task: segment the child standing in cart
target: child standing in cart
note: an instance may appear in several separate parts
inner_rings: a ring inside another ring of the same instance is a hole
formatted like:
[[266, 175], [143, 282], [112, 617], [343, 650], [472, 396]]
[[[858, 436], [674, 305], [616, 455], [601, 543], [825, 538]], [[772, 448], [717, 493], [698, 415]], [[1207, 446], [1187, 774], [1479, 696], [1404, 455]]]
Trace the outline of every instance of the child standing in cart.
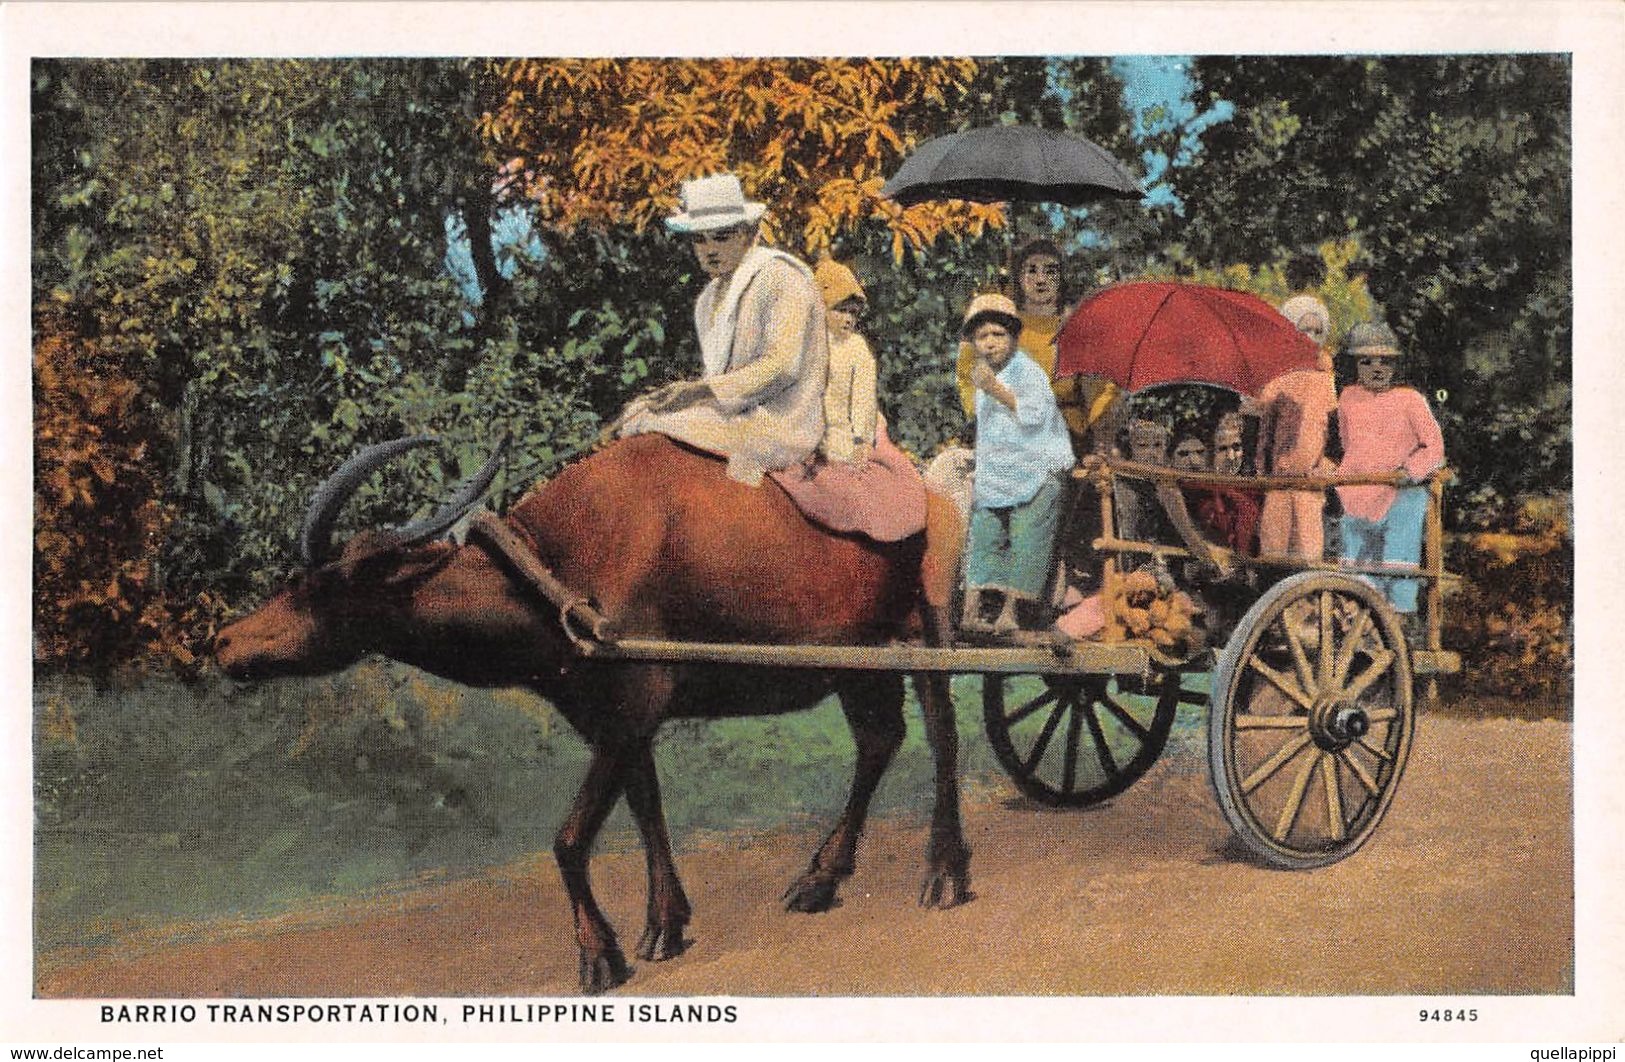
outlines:
[[[987, 294], [974, 298], [964, 318], [962, 333], [976, 354], [970, 378], [975, 388], [976, 436], [973, 505], [970, 519], [965, 604], [961, 627], [968, 632], [1011, 636], [1021, 629], [1020, 605], [1039, 613], [1050, 581], [1054, 542], [1062, 507], [1064, 478], [1074, 461], [1070, 438], [1045, 371], [1016, 345], [1022, 322], [1013, 301], [1003, 295]], [[984, 617], [985, 596], [997, 592], [1004, 598], [996, 619], [990, 625]]]
[[[1430, 492], [1419, 483], [1445, 463], [1442, 433], [1426, 399], [1414, 388], [1394, 386], [1395, 365], [1401, 354], [1395, 334], [1383, 323], [1362, 323], [1351, 329], [1345, 341], [1345, 354], [1355, 359], [1358, 382], [1344, 388], [1338, 403], [1338, 425], [1345, 452], [1338, 471], [1343, 474], [1402, 472], [1409, 486], [1351, 485], [1337, 488], [1344, 512], [1341, 522], [1344, 560], [1363, 564], [1384, 563], [1418, 564]], [[1378, 582], [1396, 611], [1408, 615], [1417, 611], [1418, 580], [1380, 576]]]

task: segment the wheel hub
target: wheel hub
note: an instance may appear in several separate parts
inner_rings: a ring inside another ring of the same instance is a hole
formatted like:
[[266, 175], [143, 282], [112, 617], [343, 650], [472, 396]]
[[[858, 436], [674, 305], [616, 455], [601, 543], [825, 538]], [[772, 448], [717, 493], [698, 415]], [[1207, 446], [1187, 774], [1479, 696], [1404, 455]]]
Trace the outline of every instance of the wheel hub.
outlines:
[[1321, 698], [1315, 702], [1309, 714], [1309, 727], [1312, 738], [1319, 747], [1327, 751], [1337, 751], [1343, 749], [1369, 732], [1371, 724], [1369, 716], [1365, 709], [1357, 705], [1339, 705], [1337, 698]]

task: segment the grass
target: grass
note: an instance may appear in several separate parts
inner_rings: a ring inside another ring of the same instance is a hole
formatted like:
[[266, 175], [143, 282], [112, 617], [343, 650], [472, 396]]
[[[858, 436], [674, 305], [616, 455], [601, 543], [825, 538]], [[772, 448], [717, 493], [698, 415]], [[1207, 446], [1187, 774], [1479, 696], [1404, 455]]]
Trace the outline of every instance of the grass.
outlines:
[[[131, 929], [200, 918], [261, 916], [292, 909], [319, 897], [362, 893], [411, 879], [472, 871], [547, 850], [586, 769], [587, 748], [541, 701], [519, 692], [465, 690], [395, 664], [376, 663], [322, 680], [287, 681], [240, 689], [219, 680], [190, 685], [168, 680], [100, 691], [76, 679], [42, 678], [35, 685], [35, 941], [40, 951], [105, 944]], [[680, 851], [724, 830], [827, 827], [844, 805], [853, 767], [853, 744], [834, 700], [799, 715], [676, 724], [662, 733], [656, 754], [668, 821]], [[875, 795], [873, 813], [924, 820], [929, 813], [933, 767], [911, 690], [907, 738]], [[963, 676], [953, 682], [966, 790], [1015, 797], [982, 732], [979, 677]], [[1205, 771], [1205, 707], [1182, 706], [1161, 763], [1176, 770]], [[638, 838], [623, 804], [607, 822], [600, 848], [633, 848]]]
[[[323, 896], [350, 895], [418, 877], [464, 872], [547, 850], [584, 773], [586, 746], [540, 700], [517, 692], [465, 690], [397, 665], [378, 663], [323, 680], [287, 681], [241, 690], [223, 682], [150, 681], [135, 687], [98, 690], [79, 680], [52, 677], [36, 682], [36, 947], [44, 951], [106, 943], [133, 929], [198, 918], [270, 915]], [[812, 711], [788, 716], [676, 724], [662, 732], [656, 754], [668, 820], [679, 850], [724, 830], [828, 826], [845, 803], [853, 766], [853, 743], [833, 699]], [[925, 818], [929, 813], [933, 767], [911, 690], [907, 738], [876, 794], [873, 813]], [[978, 678], [961, 677], [954, 686], [966, 787], [1014, 795], [983, 737]], [[638, 840], [623, 804], [607, 822], [600, 848], [627, 848]], [[1199, 718], [1180, 722], [1167, 757], [1200, 756]]]

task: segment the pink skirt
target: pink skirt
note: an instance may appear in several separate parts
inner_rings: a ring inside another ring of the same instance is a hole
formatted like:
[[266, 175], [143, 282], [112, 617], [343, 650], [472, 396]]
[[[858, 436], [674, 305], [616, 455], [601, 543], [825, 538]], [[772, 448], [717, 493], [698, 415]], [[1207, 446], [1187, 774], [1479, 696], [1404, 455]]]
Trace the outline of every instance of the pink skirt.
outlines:
[[833, 462], [817, 456], [804, 464], [768, 473], [787, 492], [803, 514], [816, 523], [835, 532], [860, 534], [878, 541], [899, 541], [925, 529], [926, 491], [922, 477], [909, 458], [891, 442], [883, 424], [879, 424], [871, 459], [861, 465]]

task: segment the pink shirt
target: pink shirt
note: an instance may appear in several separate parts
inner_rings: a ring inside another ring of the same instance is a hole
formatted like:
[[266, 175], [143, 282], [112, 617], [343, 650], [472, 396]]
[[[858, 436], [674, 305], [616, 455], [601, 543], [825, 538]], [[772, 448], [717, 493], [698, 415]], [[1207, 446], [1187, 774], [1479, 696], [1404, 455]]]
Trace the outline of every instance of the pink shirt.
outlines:
[[1269, 382], [1259, 393], [1258, 402], [1265, 410], [1258, 439], [1257, 468], [1277, 474], [1307, 474], [1313, 472], [1324, 455], [1329, 415], [1339, 407], [1333, 373], [1319, 370], [1300, 370], [1284, 374]]
[[[1402, 471], [1419, 480], [1444, 465], [1445, 456], [1441, 431], [1424, 396], [1412, 388], [1398, 386], [1377, 394], [1355, 383], [1344, 388], [1338, 404], [1339, 429], [1345, 453], [1338, 472], [1356, 474]], [[1371, 521], [1383, 519], [1398, 493], [1392, 486], [1339, 486], [1338, 493], [1347, 514]]]

